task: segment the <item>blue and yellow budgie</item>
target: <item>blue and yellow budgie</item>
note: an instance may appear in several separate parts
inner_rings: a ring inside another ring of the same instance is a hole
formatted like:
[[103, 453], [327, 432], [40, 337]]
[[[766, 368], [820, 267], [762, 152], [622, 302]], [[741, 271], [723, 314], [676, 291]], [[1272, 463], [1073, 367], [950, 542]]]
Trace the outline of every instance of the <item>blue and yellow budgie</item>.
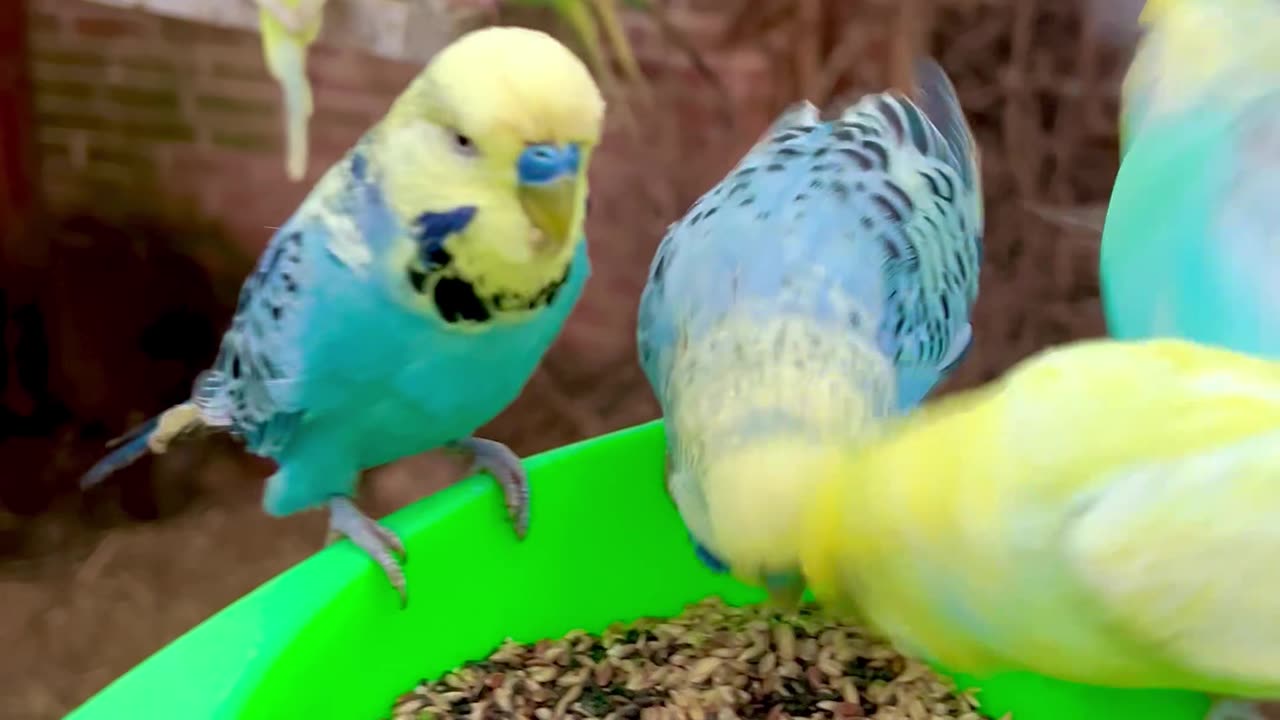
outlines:
[[1147, 30], [1125, 79], [1121, 122], [1123, 158], [1106, 214], [1100, 258], [1101, 291], [1110, 335], [1125, 339], [1174, 336], [1270, 357], [1280, 357], [1280, 241], [1280, 44], [1280, 5], [1272, 0], [1149, 0], [1141, 16]]
[[83, 478], [87, 486], [149, 450], [161, 453], [176, 435], [203, 427], [242, 437], [251, 453], [274, 459], [280, 467], [267, 483], [263, 507], [274, 516], [327, 506], [332, 531], [346, 536], [376, 559], [405, 598], [404, 578], [394, 553], [404, 554], [400, 539], [358, 510], [352, 501], [360, 471], [441, 446], [470, 454], [500, 480], [517, 532], [523, 537], [528, 521], [527, 486], [518, 458], [506, 446], [471, 435], [517, 397], [578, 299], [590, 270], [583, 228], [589, 159], [601, 136], [604, 102], [587, 69], [569, 50], [543, 32], [498, 26], [466, 34], [436, 55], [379, 122], [324, 176], [293, 216], [276, 232], [240, 294], [238, 307], [214, 365], [196, 380], [191, 398], [139, 428]]
[[794, 603], [804, 588], [798, 572], [799, 512], [819, 468], [872, 430], [879, 419], [915, 406], [962, 359], [972, 340], [970, 310], [976, 299], [982, 251], [983, 213], [977, 149], [948, 78], [934, 62], [919, 63], [920, 97], [916, 102], [894, 91], [863, 97], [831, 121], [820, 121], [816, 107], [804, 101], [787, 109], [734, 169], [671, 227], [657, 249], [639, 307], [638, 344], [641, 364], [664, 413], [668, 443], [668, 488], [704, 562], [745, 581], [766, 586], [776, 601]]
[[[1280, 698], [1280, 596], [1269, 587], [1280, 546], [1280, 363], [1172, 338], [1142, 341], [1091, 340], [1039, 353], [985, 387], [927, 404], [830, 468], [810, 500], [803, 570], [819, 602], [856, 613], [895, 641], [901, 650], [961, 672], [987, 677], [1006, 671], [1032, 672], [1069, 681], [1118, 688], [1187, 689], [1226, 697]], [[1246, 703], [1222, 701], [1208, 715], [1215, 720], [1255, 717]]]
[[323, 11], [326, 0], [255, 0], [259, 6], [259, 24], [264, 56], [268, 70], [280, 87], [282, 93], [286, 149], [286, 170], [289, 178], [296, 181], [302, 178], [306, 172], [308, 153], [308, 124], [313, 111], [312, 94], [306, 71], [307, 50], [319, 35], [323, 22]]

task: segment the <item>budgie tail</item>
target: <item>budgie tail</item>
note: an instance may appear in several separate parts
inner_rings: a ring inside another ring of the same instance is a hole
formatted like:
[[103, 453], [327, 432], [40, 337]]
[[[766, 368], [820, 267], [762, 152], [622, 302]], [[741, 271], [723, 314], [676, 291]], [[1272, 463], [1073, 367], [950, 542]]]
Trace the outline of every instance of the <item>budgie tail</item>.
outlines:
[[112, 451], [92, 466], [80, 479], [80, 487], [88, 488], [97, 484], [115, 472], [131, 464], [149, 452], [160, 454], [165, 453], [171, 440], [205, 425], [199, 410], [193, 403], [184, 403], [173, 407], [133, 428], [122, 436], [107, 444]]
[[965, 183], [980, 187], [980, 173], [979, 148], [969, 128], [955, 88], [942, 67], [932, 57], [917, 58], [913, 66], [916, 88], [914, 101], [943, 137], [954, 154], [957, 167]]

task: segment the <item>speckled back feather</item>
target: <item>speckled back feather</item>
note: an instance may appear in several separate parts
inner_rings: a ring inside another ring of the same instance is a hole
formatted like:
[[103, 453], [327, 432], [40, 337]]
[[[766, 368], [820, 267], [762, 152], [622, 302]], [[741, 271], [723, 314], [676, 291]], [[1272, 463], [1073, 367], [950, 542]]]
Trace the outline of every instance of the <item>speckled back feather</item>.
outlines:
[[[977, 292], [982, 255], [983, 212], [977, 150], [951, 85], [935, 62], [920, 63], [921, 105], [896, 93], [873, 94], [858, 101], [833, 122], [820, 122], [816, 107], [804, 101], [787, 108], [728, 176], [699, 199], [679, 222], [672, 224], [657, 248], [641, 304], [639, 338], [642, 366], [660, 396], [667, 380], [675, 327], [661, 304], [667, 285], [685, 283], [685, 278], [668, 279], [668, 272], [688, 246], [704, 245], [694, 252], [700, 259], [721, 236], [734, 237], [748, 252], [720, 251], [706, 261], [732, 260], [751, 273], [749, 255], [776, 253], [785, 236], [806, 238], [813, 253], [833, 252], [819, 263], [833, 268], [853, 250], [836, 246], [829, 237], [843, 234], [851, 246], [873, 241], [870, 254], [842, 269], [856, 275], [883, 273], [885, 279], [872, 281], [868, 287], [885, 286], [884, 307], [864, 310], [878, 315], [872, 325], [885, 351], [901, 365], [954, 362], [969, 338], [962, 333]], [[727, 306], [732, 294], [716, 299], [701, 297], [703, 312]], [[714, 283], [702, 283], [712, 295], [719, 292]], [[685, 267], [701, 269], [699, 261], [685, 261]]]

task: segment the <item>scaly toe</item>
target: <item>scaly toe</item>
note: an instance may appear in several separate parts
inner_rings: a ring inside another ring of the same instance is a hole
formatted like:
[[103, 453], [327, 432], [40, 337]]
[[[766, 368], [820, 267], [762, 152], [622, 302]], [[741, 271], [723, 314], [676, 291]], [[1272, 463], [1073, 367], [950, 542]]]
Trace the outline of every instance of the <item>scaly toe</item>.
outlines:
[[399, 537], [360, 511], [347, 497], [337, 497], [330, 500], [330, 535], [341, 533], [366, 553], [382, 568], [389, 582], [401, 597], [401, 607], [407, 606], [407, 591], [405, 578], [401, 563], [392, 552], [405, 555], [403, 544]]
[[371, 521], [371, 530], [376, 533], [387, 547], [398, 555], [402, 564], [407, 564], [408, 558], [407, 551], [402, 540], [395, 532], [375, 521]]
[[523, 539], [527, 534], [530, 516], [529, 501], [529, 489], [527, 475], [519, 457], [505, 445], [495, 441], [479, 438], [470, 438], [453, 444], [455, 449], [473, 454], [472, 472], [484, 470], [494, 476], [503, 491], [505, 506], [518, 538]]

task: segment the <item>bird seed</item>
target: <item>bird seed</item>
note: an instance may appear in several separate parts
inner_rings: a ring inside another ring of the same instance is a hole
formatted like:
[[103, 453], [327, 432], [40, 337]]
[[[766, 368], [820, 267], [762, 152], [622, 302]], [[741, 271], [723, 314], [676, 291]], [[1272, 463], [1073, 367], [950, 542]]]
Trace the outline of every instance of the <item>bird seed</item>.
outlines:
[[392, 720], [589, 720], [797, 720], [808, 718], [830, 720], [982, 720], [972, 693], [956, 693], [952, 684], [923, 665], [903, 657], [862, 630], [830, 620], [810, 605], [788, 614], [767, 606], [731, 607], [714, 598], [690, 606], [679, 617], [613, 625], [598, 636], [575, 630], [560, 639], [524, 645], [508, 640], [484, 661], [470, 663], [434, 682], [423, 682], [395, 702]]

